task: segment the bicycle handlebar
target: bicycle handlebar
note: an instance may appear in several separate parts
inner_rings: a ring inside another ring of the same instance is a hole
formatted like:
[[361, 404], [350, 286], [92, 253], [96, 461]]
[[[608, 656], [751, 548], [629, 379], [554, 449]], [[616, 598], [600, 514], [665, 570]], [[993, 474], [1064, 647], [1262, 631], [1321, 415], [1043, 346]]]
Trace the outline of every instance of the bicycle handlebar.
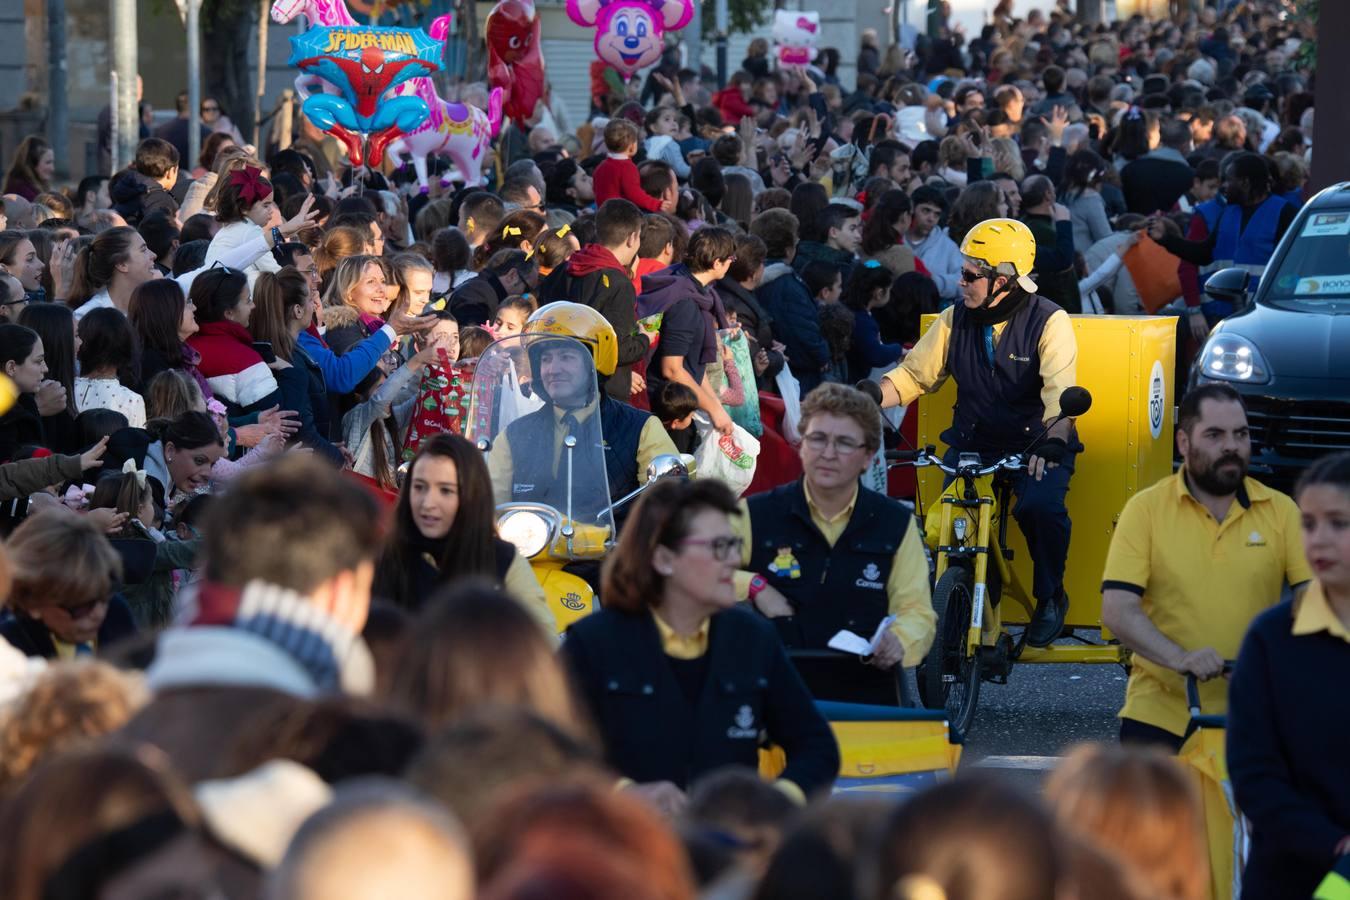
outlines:
[[930, 445], [920, 450], [891, 450], [885, 452], [884, 457], [888, 463], [910, 463], [917, 467], [932, 466], [953, 477], [968, 475], [972, 477], [980, 477], [992, 474], [1000, 470], [1015, 471], [1026, 467], [1022, 454], [1010, 454], [987, 466], [974, 467], [967, 465], [948, 466], [936, 453], [934, 446]]

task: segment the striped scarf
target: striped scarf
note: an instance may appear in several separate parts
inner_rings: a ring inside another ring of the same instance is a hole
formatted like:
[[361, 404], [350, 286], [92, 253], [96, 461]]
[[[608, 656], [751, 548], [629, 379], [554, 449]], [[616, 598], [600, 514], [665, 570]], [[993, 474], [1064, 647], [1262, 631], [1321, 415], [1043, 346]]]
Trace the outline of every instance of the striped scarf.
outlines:
[[362, 655], [356, 647], [360, 637], [296, 592], [255, 580], [242, 589], [208, 582], [201, 583], [193, 599], [194, 608], [184, 617], [186, 626], [222, 626], [240, 629], [277, 645], [305, 669], [321, 692], [337, 692], [346, 689], [356, 673], [350, 670], [361, 666], [348, 664]]

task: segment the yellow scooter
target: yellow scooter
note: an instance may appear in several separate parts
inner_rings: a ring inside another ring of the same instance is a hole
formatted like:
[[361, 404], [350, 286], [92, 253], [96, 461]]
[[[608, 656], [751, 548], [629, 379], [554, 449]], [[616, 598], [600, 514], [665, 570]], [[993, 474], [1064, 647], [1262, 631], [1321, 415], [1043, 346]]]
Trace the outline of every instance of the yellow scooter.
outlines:
[[[595, 609], [599, 566], [615, 542], [614, 512], [631, 502], [660, 477], [688, 477], [693, 466], [674, 454], [655, 457], [646, 469], [646, 484], [616, 501], [610, 497], [604, 457], [605, 446], [598, 406], [599, 389], [591, 353], [581, 341], [553, 334], [517, 334], [495, 342], [483, 352], [475, 370], [466, 436], [486, 454], [497, 500], [497, 532], [531, 562], [561, 631]], [[547, 343], [549, 353], [574, 354], [579, 361], [575, 377], [584, 381], [584, 390], [573, 392], [588, 399], [586, 403], [570, 410], [544, 400], [540, 390], [527, 395], [522, 388], [522, 374], [541, 386], [538, 373], [532, 373], [533, 345]], [[568, 414], [575, 420], [570, 434], [556, 442], [561, 419]]]

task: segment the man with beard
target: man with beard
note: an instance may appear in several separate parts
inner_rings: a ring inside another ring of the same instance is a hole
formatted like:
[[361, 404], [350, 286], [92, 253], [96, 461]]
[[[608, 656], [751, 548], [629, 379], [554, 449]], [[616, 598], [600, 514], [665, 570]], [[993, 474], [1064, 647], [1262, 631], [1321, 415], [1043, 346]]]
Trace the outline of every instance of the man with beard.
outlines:
[[1234, 659], [1250, 622], [1265, 609], [1278, 603], [1286, 583], [1298, 592], [1311, 577], [1302, 549], [1300, 513], [1292, 499], [1247, 477], [1252, 441], [1241, 395], [1226, 384], [1207, 384], [1188, 392], [1179, 408], [1176, 441], [1184, 462], [1179, 472], [1130, 498], [1121, 513], [1104, 568], [1102, 621], [1135, 656], [1120, 717], [1121, 742], [1155, 744], [1179, 751], [1189, 724], [1184, 678], [1189, 674], [1200, 680], [1200, 703], [1205, 714], [1224, 714], [1228, 706], [1223, 661]]

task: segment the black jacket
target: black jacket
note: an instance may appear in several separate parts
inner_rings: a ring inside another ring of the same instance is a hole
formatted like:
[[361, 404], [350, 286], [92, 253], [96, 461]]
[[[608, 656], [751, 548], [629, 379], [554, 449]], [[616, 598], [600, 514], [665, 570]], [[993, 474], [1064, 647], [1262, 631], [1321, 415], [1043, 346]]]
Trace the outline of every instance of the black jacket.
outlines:
[[19, 448], [28, 445], [48, 447], [44, 420], [38, 415], [35, 401], [32, 395], [20, 394], [16, 403], [0, 420], [0, 461], [8, 461], [14, 459]]
[[[411, 612], [419, 611], [431, 597], [455, 576], [443, 578], [429, 551], [417, 555], [410, 566], [402, 554], [387, 553], [378, 562], [371, 590], [372, 596], [389, 602]], [[504, 585], [507, 572], [516, 555], [515, 546], [500, 539], [495, 539], [495, 572], [497, 585]], [[400, 579], [398, 570], [404, 571], [404, 577]]]
[[539, 286], [540, 304], [561, 300], [568, 300], [589, 306], [600, 312], [614, 328], [618, 341], [618, 367], [614, 375], [606, 380], [605, 389], [610, 396], [622, 402], [628, 402], [631, 392], [631, 366], [645, 357], [649, 347], [649, 341], [637, 332], [636, 295], [631, 280], [619, 269], [606, 269], [591, 271], [578, 277], [572, 274], [565, 263], [549, 274]]
[[[1121, 171], [1121, 182], [1128, 211], [1145, 216], [1160, 212], [1166, 214], [1191, 187], [1194, 179], [1194, 171], [1186, 163], [1171, 159], [1145, 156], [1128, 163]], [[1088, 248], [1077, 248], [1082, 253]]]
[[124, 218], [129, 225], [136, 227], [149, 214], [162, 210], [172, 216], [178, 213], [178, 205], [171, 195], [157, 182], [132, 170], [125, 170], [113, 176], [110, 186], [110, 196], [115, 211]]
[[497, 276], [489, 272], [484, 272], [466, 282], [450, 296], [449, 307], [460, 328], [490, 324], [500, 303], [509, 295]]
[[[8, 610], [0, 616], [0, 635], [13, 646], [29, 657], [56, 658], [57, 652], [50, 633], [40, 621]], [[97, 655], [102, 655], [112, 645], [125, 638], [136, 634], [137, 630], [129, 606], [119, 592], [110, 597], [106, 615], [97, 637]]]
[[835, 738], [793, 666], [771, 625], [754, 613], [738, 605], [712, 616], [701, 691], [696, 703], [690, 703], [676, 673], [681, 663], [665, 655], [653, 617], [606, 609], [582, 619], [569, 628], [562, 651], [599, 726], [609, 762], [619, 773], [640, 783], [667, 780], [685, 789], [701, 775], [728, 764], [757, 768], [758, 749], [764, 737], [785, 751], [788, 764], [781, 777], [797, 784], [809, 795], [829, 788], [838, 773], [840, 758]]
[[760, 390], [776, 391], [776, 376], [785, 363], [782, 353], [773, 349], [772, 317], [759, 302], [754, 293], [730, 278], [722, 278], [715, 286], [728, 313], [735, 313], [739, 324], [747, 337], [752, 360], [761, 348], [765, 350], [769, 359], [769, 364], [765, 371], [757, 376], [756, 381]]

